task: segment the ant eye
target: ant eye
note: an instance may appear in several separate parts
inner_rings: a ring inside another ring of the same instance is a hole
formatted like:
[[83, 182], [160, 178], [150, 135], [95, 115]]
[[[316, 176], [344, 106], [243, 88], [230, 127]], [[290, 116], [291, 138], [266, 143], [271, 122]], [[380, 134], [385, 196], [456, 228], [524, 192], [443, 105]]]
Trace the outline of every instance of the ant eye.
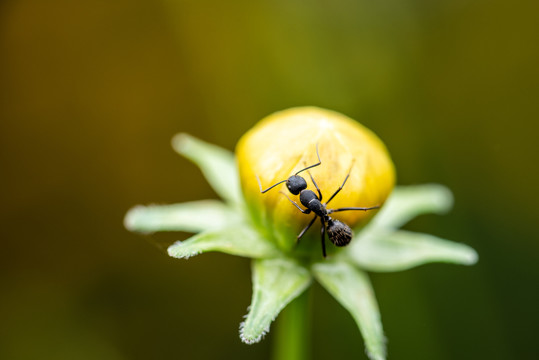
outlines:
[[328, 236], [331, 242], [335, 245], [339, 247], [345, 246], [349, 244], [352, 238], [352, 233], [351, 228], [347, 225], [338, 220], [331, 220], [328, 224], [327, 233], [328, 231]]
[[307, 188], [307, 184], [304, 178], [300, 176], [296, 175], [292, 175], [294, 176], [290, 176], [288, 180], [286, 181], [286, 185], [288, 189], [292, 194], [297, 195], [303, 190]]

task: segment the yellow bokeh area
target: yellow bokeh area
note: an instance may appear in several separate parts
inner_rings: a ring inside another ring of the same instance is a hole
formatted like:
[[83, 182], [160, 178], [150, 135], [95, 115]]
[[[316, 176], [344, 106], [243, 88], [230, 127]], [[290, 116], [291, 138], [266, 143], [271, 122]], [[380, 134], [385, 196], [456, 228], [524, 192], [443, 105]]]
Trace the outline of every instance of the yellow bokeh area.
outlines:
[[[395, 184], [395, 170], [385, 145], [375, 134], [357, 122], [339, 113], [314, 107], [299, 107], [278, 112], [267, 117], [246, 133], [240, 140], [236, 150], [242, 186], [245, 197], [253, 212], [262, 212], [267, 217], [263, 223], [277, 227], [281, 224], [292, 227], [298, 233], [313, 217], [303, 214], [284, 196], [283, 191], [299, 204], [299, 197], [288, 193], [285, 183], [261, 195], [257, 175], [264, 189], [287, 178], [308, 166], [318, 163], [316, 150], [318, 146], [321, 164], [309, 170], [321, 191], [325, 203], [342, 184], [345, 178], [349, 174], [346, 184], [334, 199], [328, 204], [329, 208], [382, 206]], [[374, 212], [348, 211], [332, 214], [352, 227], [371, 217]], [[308, 181], [308, 189], [317, 192], [307, 171], [299, 174]], [[290, 244], [295, 243], [291, 238]]]

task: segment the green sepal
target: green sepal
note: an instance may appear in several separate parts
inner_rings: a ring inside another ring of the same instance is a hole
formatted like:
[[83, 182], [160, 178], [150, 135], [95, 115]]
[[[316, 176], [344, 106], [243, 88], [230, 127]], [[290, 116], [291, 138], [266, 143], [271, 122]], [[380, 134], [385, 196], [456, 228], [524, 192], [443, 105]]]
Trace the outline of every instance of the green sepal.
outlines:
[[210, 144], [184, 133], [181, 133], [174, 136], [172, 140], [172, 145], [175, 151], [187, 158], [197, 165], [201, 170], [209, 183], [219, 196], [227, 201], [235, 204], [239, 204], [243, 201], [240, 188], [240, 183], [234, 154], [226, 149]]
[[261, 237], [259, 233], [248, 226], [241, 224], [237, 224], [236, 226], [218, 230], [201, 232], [184, 241], [178, 241], [168, 247], [168, 254], [173, 257], [186, 259], [193, 256], [206, 252], [215, 251], [225, 253], [232, 255], [255, 258], [262, 258], [278, 256], [280, 254], [271, 242]]
[[371, 283], [367, 275], [344, 261], [338, 262], [325, 261], [317, 263], [312, 266], [313, 273], [315, 277], [321, 284], [341, 305], [349, 311], [357, 324], [363, 337], [366, 348], [366, 352], [370, 359], [377, 360], [382, 360], [386, 358], [385, 337], [383, 331], [379, 309], [377, 303]]
[[432, 235], [401, 230], [392, 232], [371, 232], [359, 237], [346, 254], [361, 268], [369, 271], [386, 272], [404, 270], [430, 262], [442, 262], [466, 265], [472, 265], [477, 262], [478, 256], [474, 249], [466, 245], [442, 239]]
[[437, 184], [424, 184], [420, 185], [399, 186], [395, 188], [387, 201], [369, 224], [368, 227], [375, 227], [385, 229], [397, 229], [412, 219], [421, 214], [432, 213], [442, 214], [451, 209], [453, 202], [453, 197], [451, 192], [447, 187]]
[[217, 200], [203, 200], [198, 201], [167, 205], [153, 205], [145, 206], [139, 205], [129, 210], [124, 219], [124, 224], [127, 230], [145, 233], [150, 233], [160, 231], [182, 231], [195, 233], [210, 230], [220, 229], [229, 226], [239, 221], [239, 215], [224, 203]]
[[254, 260], [252, 264], [252, 271], [253, 293], [252, 300], [246, 320], [240, 326], [240, 337], [242, 341], [248, 344], [259, 342], [268, 331], [271, 323], [285, 306], [302, 293], [311, 283], [312, 279], [308, 269], [287, 258]]

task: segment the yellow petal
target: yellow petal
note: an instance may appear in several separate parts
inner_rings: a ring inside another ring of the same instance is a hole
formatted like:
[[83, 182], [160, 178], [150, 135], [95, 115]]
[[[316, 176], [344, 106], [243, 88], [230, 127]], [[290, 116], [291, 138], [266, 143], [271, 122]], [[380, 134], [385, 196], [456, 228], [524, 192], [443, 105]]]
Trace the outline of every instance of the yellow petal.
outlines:
[[[243, 193], [252, 213], [258, 214], [258, 221], [264, 226], [292, 229], [287, 234], [298, 232], [315, 216], [302, 214], [280, 191], [284, 192], [299, 204], [299, 197], [289, 193], [284, 183], [261, 195], [256, 176], [258, 176], [264, 189], [294, 174], [307, 166], [318, 162], [316, 151], [317, 145], [322, 164], [310, 170], [322, 193], [324, 203], [341, 185], [350, 171], [350, 177], [340, 193], [328, 204], [328, 208], [355, 207], [369, 207], [383, 204], [389, 195], [395, 183], [395, 170], [385, 145], [374, 133], [357, 122], [339, 113], [314, 107], [300, 107], [286, 110], [272, 114], [261, 121], [240, 139], [236, 150]], [[375, 212], [351, 211], [335, 213], [331, 215], [353, 227], [367, 220]], [[310, 190], [317, 192], [306, 171], [299, 174], [306, 179]], [[295, 237], [288, 239], [280, 239], [293, 245]]]

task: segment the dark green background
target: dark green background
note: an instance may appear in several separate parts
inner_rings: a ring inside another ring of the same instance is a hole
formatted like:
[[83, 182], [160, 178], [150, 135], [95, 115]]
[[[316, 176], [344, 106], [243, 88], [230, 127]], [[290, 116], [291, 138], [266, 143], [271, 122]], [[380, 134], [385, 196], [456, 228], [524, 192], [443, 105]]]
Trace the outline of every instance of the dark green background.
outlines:
[[[447, 216], [425, 216], [406, 227], [470, 244], [480, 253], [480, 262], [473, 267], [433, 264], [400, 273], [372, 274], [392, 359], [536, 359], [539, 294], [538, 177], [539, 7], [536, 1], [465, 0], [299, 1], [137, 1], [5, 0], [0, 6], [0, 144], [1, 148], [0, 357], [4, 359], [191, 359], [270, 358], [272, 335], [253, 347], [240, 343], [237, 330], [251, 298], [249, 260], [212, 253], [185, 261], [170, 259], [154, 243], [186, 238], [187, 234], [167, 234], [145, 238], [125, 231], [121, 221], [128, 208], [138, 203], [169, 203], [216, 197], [197, 169], [172, 151], [169, 140], [177, 132], [184, 131], [229, 149], [259, 119], [277, 110], [300, 105], [315, 105], [343, 112], [375, 131], [385, 141], [395, 161], [400, 184], [436, 182], [450, 186], [456, 197], [455, 209]], [[361, 337], [350, 316], [317, 285], [313, 295], [312, 352], [314, 359], [364, 357]]]

